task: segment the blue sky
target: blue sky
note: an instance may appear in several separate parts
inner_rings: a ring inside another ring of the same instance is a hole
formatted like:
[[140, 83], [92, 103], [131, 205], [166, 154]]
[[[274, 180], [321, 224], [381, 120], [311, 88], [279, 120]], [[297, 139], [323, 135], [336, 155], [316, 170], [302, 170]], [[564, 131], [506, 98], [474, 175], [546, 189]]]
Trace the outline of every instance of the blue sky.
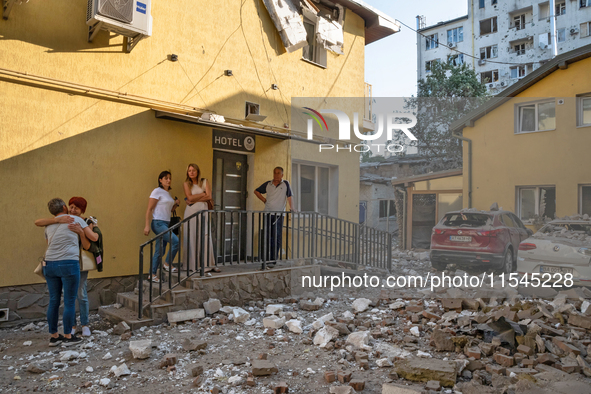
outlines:
[[[373, 85], [373, 97], [408, 97], [416, 94], [417, 62], [416, 33], [403, 26], [400, 32], [366, 46], [365, 51], [365, 81]], [[467, 0], [428, 0], [412, 1], [390, 0], [364, 0], [367, 4], [404, 23], [411, 27], [416, 28], [416, 15], [424, 15], [428, 26], [467, 14]]]

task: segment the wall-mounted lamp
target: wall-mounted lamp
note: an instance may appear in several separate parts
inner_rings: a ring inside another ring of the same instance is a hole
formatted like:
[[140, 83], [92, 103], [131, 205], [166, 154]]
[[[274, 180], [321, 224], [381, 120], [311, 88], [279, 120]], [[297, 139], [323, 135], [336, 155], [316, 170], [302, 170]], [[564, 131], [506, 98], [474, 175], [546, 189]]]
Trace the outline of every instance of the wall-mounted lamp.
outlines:
[[169, 60], [173, 62], [179, 61], [178, 60], [178, 55], [174, 54], [172, 54], [169, 56]]
[[271, 87], [273, 90], [278, 90], [278, 85], [276, 84], [272, 84]]
[[233, 76], [232, 70], [225, 70], [224, 73], [226, 76]]

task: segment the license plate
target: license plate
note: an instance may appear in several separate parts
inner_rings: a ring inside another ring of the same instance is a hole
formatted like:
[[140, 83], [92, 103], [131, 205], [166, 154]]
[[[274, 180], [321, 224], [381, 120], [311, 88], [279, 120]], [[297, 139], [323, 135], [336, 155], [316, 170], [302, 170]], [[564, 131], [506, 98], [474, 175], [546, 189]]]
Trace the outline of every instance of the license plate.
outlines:
[[450, 241], [461, 242], [470, 242], [472, 241], [472, 237], [470, 236], [450, 236]]
[[569, 274], [573, 274], [573, 270], [572, 268], [568, 268], [549, 266], [541, 266], [540, 271], [542, 273], [554, 273]]

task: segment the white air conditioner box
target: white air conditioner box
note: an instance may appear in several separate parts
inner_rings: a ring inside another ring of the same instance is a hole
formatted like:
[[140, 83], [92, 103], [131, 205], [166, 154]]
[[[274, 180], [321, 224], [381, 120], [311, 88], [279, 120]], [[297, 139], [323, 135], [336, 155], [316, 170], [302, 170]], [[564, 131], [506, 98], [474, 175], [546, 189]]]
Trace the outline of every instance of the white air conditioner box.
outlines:
[[485, 65], [486, 64], [486, 60], [485, 59], [482, 59], [478, 60], [478, 65], [481, 66]]
[[110, 31], [128, 37], [147, 36], [151, 36], [152, 32], [151, 0], [88, 0], [86, 24], [90, 26], [94, 26], [102, 22], [100, 29]]

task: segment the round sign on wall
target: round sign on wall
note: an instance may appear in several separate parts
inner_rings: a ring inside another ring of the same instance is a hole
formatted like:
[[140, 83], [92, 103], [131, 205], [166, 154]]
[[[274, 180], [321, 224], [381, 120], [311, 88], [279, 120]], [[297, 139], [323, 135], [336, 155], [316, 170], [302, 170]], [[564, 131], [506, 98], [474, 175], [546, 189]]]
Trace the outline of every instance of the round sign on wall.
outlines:
[[253, 150], [255, 146], [255, 141], [253, 137], [249, 136], [247, 136], [244, 140], [244, 147], [249, 151]]

